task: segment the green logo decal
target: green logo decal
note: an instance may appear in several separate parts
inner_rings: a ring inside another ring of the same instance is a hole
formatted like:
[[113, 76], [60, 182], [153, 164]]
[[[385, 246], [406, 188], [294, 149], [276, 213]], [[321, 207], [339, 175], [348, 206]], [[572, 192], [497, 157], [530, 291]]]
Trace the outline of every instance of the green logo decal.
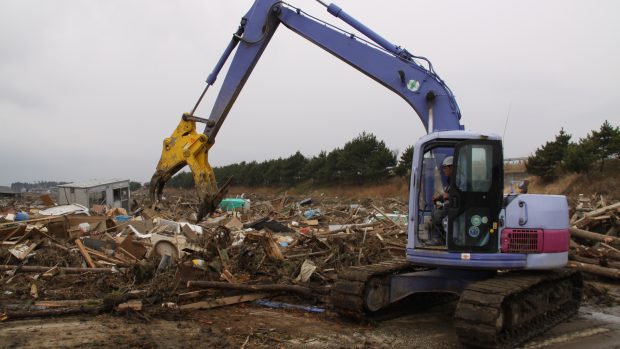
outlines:
[[409, 80], [408, 84], [407, 82], [407, 87], [410, 91], [415, 92], [416, 92], [419, 90], [420, 86], [420, 82], [416, 80]]

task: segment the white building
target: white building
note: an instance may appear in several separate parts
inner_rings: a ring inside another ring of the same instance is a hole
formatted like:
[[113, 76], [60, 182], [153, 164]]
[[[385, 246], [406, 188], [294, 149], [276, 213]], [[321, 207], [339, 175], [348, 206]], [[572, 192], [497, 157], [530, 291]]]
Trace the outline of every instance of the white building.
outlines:
[[120, 207], [130, 211], [130, 191], [129, 187], [130, 181], [122, 179], [115, 179], [103, 180], [95, 179], [89, 181], [64, 184], [58, 186], [58, 203], [62, 205], [76, 203], [91, 208], [95, 205], [107, 205], [113, 208]]

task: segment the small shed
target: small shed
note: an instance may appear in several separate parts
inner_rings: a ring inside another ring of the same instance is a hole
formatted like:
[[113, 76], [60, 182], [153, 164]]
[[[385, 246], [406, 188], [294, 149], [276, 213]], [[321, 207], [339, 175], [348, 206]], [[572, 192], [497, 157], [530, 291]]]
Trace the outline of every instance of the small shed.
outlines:
[[0, 186], [0, 197], [15, 197], [20, 195], [20, 193], [12, 190], [10, 187], [6, 186]]
[[97, 179], [87, 181], [58, 185], [58, 203], [61, 205], [76, 203], [91, 208], [95, 205], [107, 205], [113, 208], [123, 208], [130, 211], [130, 190], [129, 188], [130, 180], [126, 179], [109, 179], [107, 180]]

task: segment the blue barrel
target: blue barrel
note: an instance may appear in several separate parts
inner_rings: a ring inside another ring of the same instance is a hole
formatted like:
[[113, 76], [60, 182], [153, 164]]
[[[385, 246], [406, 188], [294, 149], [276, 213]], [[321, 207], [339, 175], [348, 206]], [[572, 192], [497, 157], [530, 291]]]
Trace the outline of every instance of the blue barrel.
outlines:
[[26, 212], [20, 211], [16, 213], [15, 217], [15, 221], [25, 221], [29, 219], [29, 215]]

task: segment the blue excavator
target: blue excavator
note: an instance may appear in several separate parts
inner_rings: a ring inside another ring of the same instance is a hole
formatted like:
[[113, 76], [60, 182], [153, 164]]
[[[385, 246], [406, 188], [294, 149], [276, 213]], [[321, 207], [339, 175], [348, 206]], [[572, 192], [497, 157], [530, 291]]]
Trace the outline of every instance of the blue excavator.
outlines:
[[[449, 294], [458, 296], [454, 325], [460, 341], [467, 346], [490, 348], [508, 348], [516, 346], [574, 315], [580, 306], [583, 282], [580, 272], [566, 268], [570, 236], [567, 198], [559, 195], [504, 194], [502, 141], [499, 135], [466, 131], [461, 123], [461, 113], [453, 93], [434, 70], [430, 61], [390, 42], [336, 6], [317, 0], [331, 14], [353, 27], [359, 33], [351, 33], [325, 22], [285, 2], [274, 0], [255, 0], [207, 80], [207, 84], [190, 113], [184, 113], [179, 124], [170, 137], [164, 140], [162, 154], [150, 186], [152, 202], [159, 201], [165, 182], [184, 166], [189, 165], [202, 201], [198, 214], [199, 220], [214, 211], [225, 193], [228, 182], [219, 188], [208, 160], [208, 153], [221, 126], [257, 62], [280, 24], [325, 50], [400, 96], [413, 108], [428, 133], [414, 147], [409, 196], [408, 241], [404, 258], [372, 265], [352, 267], [340, 271], [330, 296], [334, 310], [348, 318], [361, 319], [420, 295], [425, 303], [435, 295]], [[214, 84], [220, 71], [234, 51], [234, 56], [208, 119], [194, 115], [207, 90]], [[206, 124], [203, 134], [196, 132], [196, 122]]]

